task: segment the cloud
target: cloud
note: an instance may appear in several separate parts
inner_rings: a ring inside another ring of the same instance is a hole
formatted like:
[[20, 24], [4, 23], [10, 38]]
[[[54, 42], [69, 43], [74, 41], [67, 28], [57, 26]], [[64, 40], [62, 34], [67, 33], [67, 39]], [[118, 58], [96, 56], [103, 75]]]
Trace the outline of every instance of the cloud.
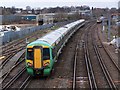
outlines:
[[0, 2], [25, 2], [23, 3], [30, 2], [118, 2], [120, 0], [113, 0], [115, 1], [109, 0], [0, 0]]
[[86, 5], [96, 7], [118, 7], [118, 0], [114, 0], [114, 2], [111, 0], [0, 0], [0, 6], [4, 6], [9, 7], [14, 6], [20, 8], [18, 7], [22, 8], [26, 8], [26, 6], [31, 6], [33, 8], [40, 7], [41, 8], [48, 7], [52, 7], [61, 6], [59, 7], [64, 6], [77, 6]]

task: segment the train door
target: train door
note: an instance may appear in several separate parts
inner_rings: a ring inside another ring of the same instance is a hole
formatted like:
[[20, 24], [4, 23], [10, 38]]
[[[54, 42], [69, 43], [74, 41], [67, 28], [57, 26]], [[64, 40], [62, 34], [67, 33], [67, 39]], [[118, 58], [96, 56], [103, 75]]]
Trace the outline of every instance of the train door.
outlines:
[[42, 66], [42, 62], [41, 64], [42, 60], [42, 52], [40, 47], [35, 47], [34, 50], [34, 68], [37, 69], [41, 68]]

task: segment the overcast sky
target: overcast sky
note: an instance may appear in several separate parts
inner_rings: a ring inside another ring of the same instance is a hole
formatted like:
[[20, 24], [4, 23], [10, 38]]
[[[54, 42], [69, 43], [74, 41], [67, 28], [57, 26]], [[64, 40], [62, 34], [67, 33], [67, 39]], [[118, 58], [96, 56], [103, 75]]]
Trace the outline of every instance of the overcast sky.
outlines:
[[118, 1], [120, 1], [120, 0], [0, 0], [0, 6], [4, 6], [9, 7], [14, 6], [20, 8], [26, 8], [26, 6], [32, 6], [30, 7], [35, 8], [39, 7], [41, 8], [48, 7], [52, 7], [61, 6], [59, 7], [66, 6], [76, 6], [87, 5], [91, 7], [95, 7], [106, 8], [106, 7], [110, 8], [114, 7], [118, 8]]

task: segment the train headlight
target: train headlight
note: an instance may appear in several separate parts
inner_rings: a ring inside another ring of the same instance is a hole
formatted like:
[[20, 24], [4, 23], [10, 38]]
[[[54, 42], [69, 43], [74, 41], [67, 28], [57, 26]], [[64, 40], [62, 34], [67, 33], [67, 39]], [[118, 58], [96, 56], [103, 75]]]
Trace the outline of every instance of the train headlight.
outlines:
[[42, 65], [45, 67], [49, 65], [51, 63], [47, 62], [46, 62]]
[[27, 64], [30, 68], [31, 66], [32, 68], [33, 64], [29, 62]]

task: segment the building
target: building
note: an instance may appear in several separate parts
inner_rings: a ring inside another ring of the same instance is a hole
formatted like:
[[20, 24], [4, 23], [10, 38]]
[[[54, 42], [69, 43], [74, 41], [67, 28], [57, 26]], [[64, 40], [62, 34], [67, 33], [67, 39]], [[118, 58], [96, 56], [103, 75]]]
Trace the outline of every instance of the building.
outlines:
[[43, 24], [49, 24], [53, 23], [54, 17], [56, 14], [54, 13], [48, 13], [44, 14], [41, 14], [37, 15], [37, 17], [36, 21], [43, 20]]
[[28, 16], [26, 13], [25, 15], [21, 15], [23, 20], [33, 21], [37, 21], [36, 20], [37, 15], [32, 14], [28, 14]]
[[120, 0], [118, 3], [118, 8], [120, 8]]
[[19, 15], [0, 15], [0, 25], [8, 23], [17, 22], [21, 20], [21, 16]]

